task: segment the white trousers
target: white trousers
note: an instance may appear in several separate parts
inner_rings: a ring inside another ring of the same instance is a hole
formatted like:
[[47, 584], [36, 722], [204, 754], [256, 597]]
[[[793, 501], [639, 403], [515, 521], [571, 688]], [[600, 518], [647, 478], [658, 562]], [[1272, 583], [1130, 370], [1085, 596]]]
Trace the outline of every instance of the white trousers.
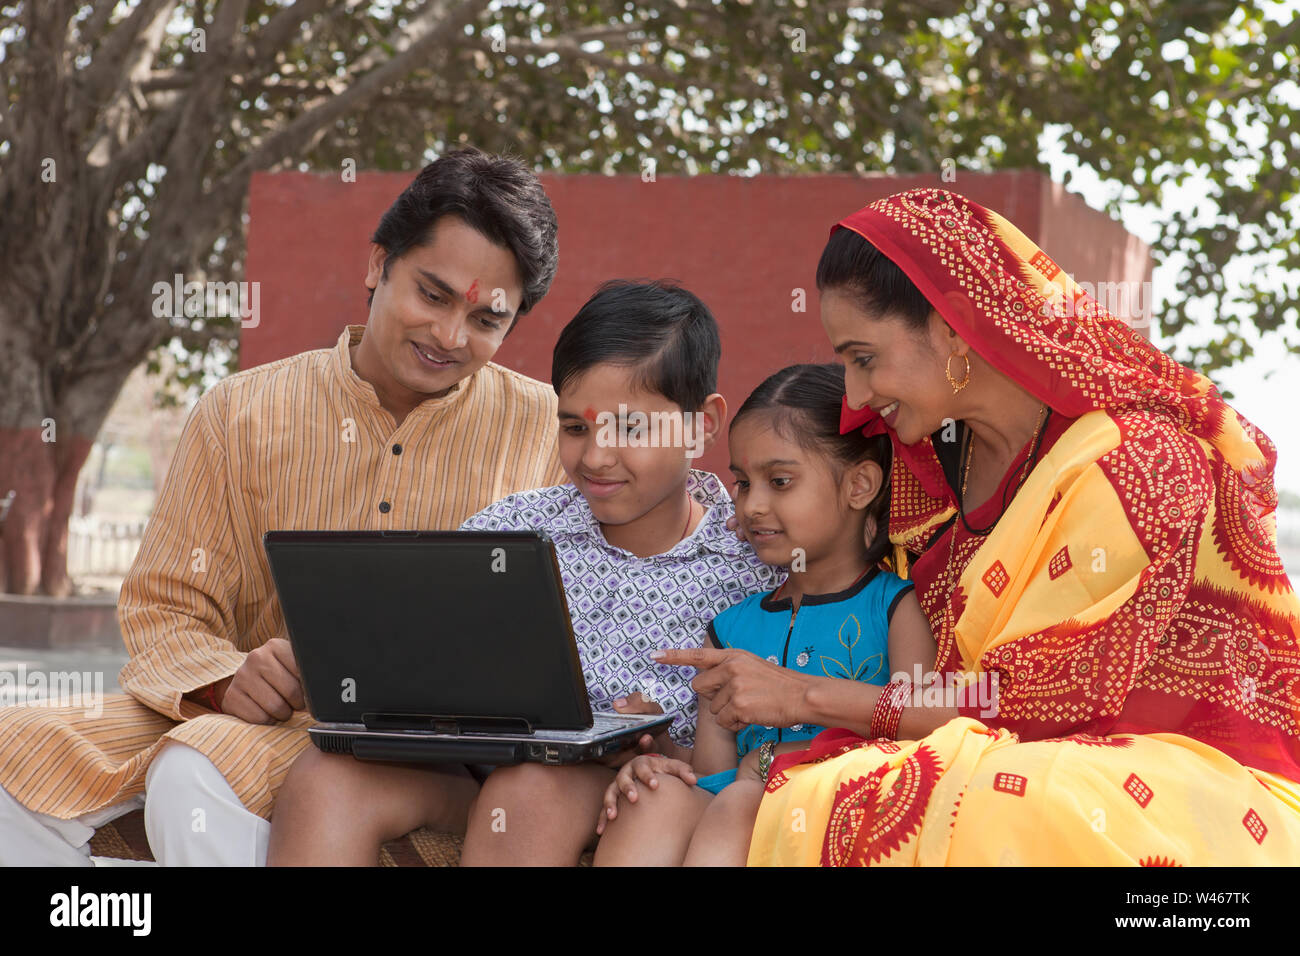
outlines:
[[0, 866], [92, 866], [89, 841], [96, 828], [143, 805], [149, 845], [157, 862], [164, 866], [265, 866], [271, 824], [247, 810], [217, 768], [201, 752], [170, 740], [154, 758], [146, 775], [146, 794], [68, 821], [29, 810], [0, 787]]

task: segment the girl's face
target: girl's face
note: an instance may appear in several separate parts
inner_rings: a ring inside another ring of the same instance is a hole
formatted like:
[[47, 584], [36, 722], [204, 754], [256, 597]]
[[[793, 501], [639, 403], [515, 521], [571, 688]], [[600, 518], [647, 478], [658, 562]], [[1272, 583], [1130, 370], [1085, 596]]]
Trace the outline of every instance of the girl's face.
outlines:
[[[558, 398], [559, 456], [569, 478], [585, 497], [598, 521], [607, 528], [607, 539], [614, 544], [636, 525], [643, 526], [658, 522], [667, 511], [675, 515], [680, 511], [680, 495], [693, 461], [686, 450], [705, 450], [712, 445], [726, 410], [720, 396], [712, 396], [699, 414], [685, 415], [680, 407], [662, 395], [639, 388], [633, 383], [633, 368], [600, 363], [566, 383]], [[656, 426], [640, 434], [629, 433], [627, 418], [640, 411]], [[622, 528], [625, 534], [610, 534], [608, 528]]]
[[[951, 353], [951, 345], [944, 345], [945, 323], [932, 311], [925, 330], [919, 333], [910, 329], [903, 319], [892, 317], [871, 318], [849, 295], [832, 289], [821, 296], [821, 322], [832, 344], [845, 363], [846, 396], [850, 407], [856, 409], [868, 406], [883, 414], [884, 421], [904, 444], [912, 444], [941, 429], [948, 418], [954, 418], [953, 392], [945, 376], [944, 363]], [[952, 373], [960, 380], [966, 367], [958, 358], [951, 362]]]
[[750, 413], [732, 425], [729, 436], [730, 466], [736, 481], [735, 506], [739, 522], [759, 558], [767, 564], [789, 566], [801, 556], [810, 571], [821, 560], [865, 552], [864, 536], [865, 510], [881, 488], [884, 473], [878, 464], [868, 461], [845, 467], [838, 481], [828, 455], [810, 450], [784, 437], [773, 428], [767, 413]]

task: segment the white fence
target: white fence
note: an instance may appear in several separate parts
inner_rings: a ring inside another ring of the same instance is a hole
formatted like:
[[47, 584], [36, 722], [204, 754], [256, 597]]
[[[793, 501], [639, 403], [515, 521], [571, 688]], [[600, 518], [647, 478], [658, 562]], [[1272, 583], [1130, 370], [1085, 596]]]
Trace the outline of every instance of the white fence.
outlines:
[[125, 575], [139, 550], [145, 525], [145, 520], [113, 522], [94, 517], [72, 516], [69, 520], [67, 573], [73, 577], [89, 575], [121, 577]]

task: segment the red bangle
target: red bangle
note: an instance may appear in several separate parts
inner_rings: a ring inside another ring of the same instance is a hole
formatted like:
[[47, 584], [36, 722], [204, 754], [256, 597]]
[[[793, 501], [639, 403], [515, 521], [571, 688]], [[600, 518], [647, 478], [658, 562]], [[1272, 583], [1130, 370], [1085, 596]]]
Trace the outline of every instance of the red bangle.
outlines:
[[892, 740], [896, 739], [902, 712], [911, 695], [912, 683], [908, 678], [897, 678], [885, 686], [873, 710], [869, 733], [870, 738]]

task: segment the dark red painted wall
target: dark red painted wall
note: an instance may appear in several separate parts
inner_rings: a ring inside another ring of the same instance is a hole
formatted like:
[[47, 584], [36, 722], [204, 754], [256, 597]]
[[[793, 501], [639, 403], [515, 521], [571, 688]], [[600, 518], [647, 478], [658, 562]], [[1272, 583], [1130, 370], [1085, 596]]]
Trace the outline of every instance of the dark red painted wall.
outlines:
[[[602, 281], [616, 277], [676, 278], [702, 298], [719, 320], [724, 345], [719, 387], [733, 412], [763, 377], [790, 363], [833, 360], [820, 326], [813, 277], [830, 225], [874, 199], [911, 187], [944, 185], [1004, 214], [1080, 280], [1145, 280], [1151, 271], [1147, 251], [1118, 225], [1034, 171], [959, 175], [955, 183], [941, 183], [936, 176], [896, 177], [816, 176], [796, 177], [662, 176], [648, 184], [636, 176], [542, 176], [559, 220], [560, 265], [552, 291], [516, 327], [494, 360], [548, 382], [551, 351], [559, 331]], [[248, 368], [307, 349], [333, 346], [344, 324], [367, 321], [365, 269], [369, 237], [383, 211], [408, 183], [413, 173], [362, 173], [350, 184], [335, 175], [279, 173], [254, 175], [251, 186], [247, 278], [260, 282], [260, 324], [242, 333], [241, 365]], [[699, 466], [726, 475], [725, 447], [700, 458]], [[807, 312], [791, 312], [793, 289], [807, 290]]]

